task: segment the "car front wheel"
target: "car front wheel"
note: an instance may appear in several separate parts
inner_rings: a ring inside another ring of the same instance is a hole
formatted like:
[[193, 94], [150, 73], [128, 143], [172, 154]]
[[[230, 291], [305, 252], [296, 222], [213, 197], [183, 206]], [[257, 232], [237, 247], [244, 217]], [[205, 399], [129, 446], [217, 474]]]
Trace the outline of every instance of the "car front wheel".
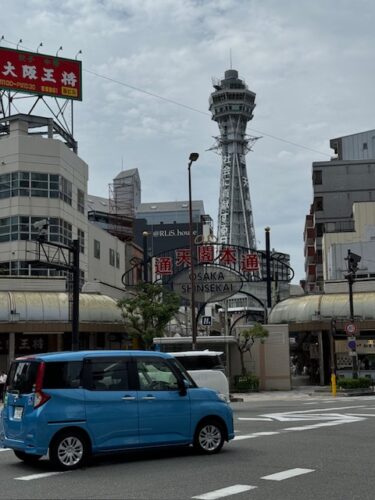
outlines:
[[73, 430], [71, 431], [66, 431], [55, 437], [50, 446], [50, 459], [54, 466], [61, 470], [72, 470], [83, 466], [87, 461], [89, 454], [89, 447], [86, 438], [79, 432]]
[[214, 420], [210, 420], [204, 422], [199, 425], [196, 431], [194, 442], [194, 447], [198, 452], [206, 454], [212, 454], [216, 453], [220, 451], [224, 443], [224, 434], [222, 426], [220, 423]]

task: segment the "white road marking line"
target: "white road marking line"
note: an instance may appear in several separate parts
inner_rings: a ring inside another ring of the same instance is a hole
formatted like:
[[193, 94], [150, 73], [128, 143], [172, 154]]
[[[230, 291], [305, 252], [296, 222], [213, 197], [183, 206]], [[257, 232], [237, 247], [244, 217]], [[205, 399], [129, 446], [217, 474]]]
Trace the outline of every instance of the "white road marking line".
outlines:
[[242, 440], [255, 438], [263, 436], [267, 436], [279, 434], [281, 433], [277, 431], [273, 432], [260, 432], [244, 435], [240, 436], [236, 436], [234, 437], [234, 441], [237, 441]]
[[258, 436], [256, 436], [252, 434], [251, 435], [247, 435], [237, 436], [234, 437], [234, 441], [245, 440], [245, 439], [249, 439], [257, 437]]
[[192, 497], [193, 499], [206, 500], [213, 500], [240, 493], [251, 490], [257, 488], [257, 486], [245, 485], [234, 485], [229, 487], [228, 487], [209, 492], [204, 494]]
[[316, 429], [322, 427], [334, 426], [344, 424], [360, 421], [364, 419], [357, 417], [353, 417], [353, 419], [348, 418], [348, 419], [339, 420], [321, 423], [317, 424], [302, 426], [297, 427], [293, 427], [282, 429], [285, 431], [299, 431]]
[[313, 469], [295, 468], [296, 469], [291, 469], [277, 473], [261, 477], [261, 479], [277, 481], [285, 480], [286, 479], [300, 475], [312, 472], [314, 471]]
[[12, 451], [11, 450], [10, 448], [0, 448], [0, 452], [8, 451]]
[[14, 478], [15, 480], [30, 481], [28, 480], [40, 479], [56, 475], [65, 474], [72, 471], [62, 471], [58, 472], [53, 472], [36, 474], [18, 477]]
[[373, 414], [363, 414], [351, 413], [347, 415], [358, 417], [375, 417], [375, 415]]
[[272, 421], [272, 419], [270, 418], [255, 418], [239, 417], [238, 420], [243, 421]]

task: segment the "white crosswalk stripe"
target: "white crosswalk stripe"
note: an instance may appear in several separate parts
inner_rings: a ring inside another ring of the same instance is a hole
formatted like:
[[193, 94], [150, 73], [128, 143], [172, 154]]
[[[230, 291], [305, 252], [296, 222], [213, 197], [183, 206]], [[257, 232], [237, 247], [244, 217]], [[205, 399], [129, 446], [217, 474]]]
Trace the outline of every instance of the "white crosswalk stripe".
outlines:
[[246, 485], [234, 485], [232, 486], [216, 490], [200, 495], [192, 497], [193, 499], [206, 500], [214, 500], [225, 497], [251, 490], [257, 488], [256, 486]]
[[314, 472], [314, 469], [296, 468], [292, 469], [291, 469], [272, 474], [270, 475], [264, 476], [260, 479], [276, 481], [280, 481], [294, 477], [312, 472]]

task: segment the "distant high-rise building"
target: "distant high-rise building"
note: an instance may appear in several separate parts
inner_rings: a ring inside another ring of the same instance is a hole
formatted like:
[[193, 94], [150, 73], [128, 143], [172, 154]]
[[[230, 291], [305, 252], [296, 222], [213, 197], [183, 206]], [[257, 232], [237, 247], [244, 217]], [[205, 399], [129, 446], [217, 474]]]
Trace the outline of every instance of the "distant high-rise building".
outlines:
[[[330, 161], [314, 162], [312, 166], [313, 202], [310, 208], [310, 212], [306, 217], [304, 235], [306, 281], [305, 287], [307, 292], [317, 292], [322, 290], [324, 282], [323, 263], [326, 258], [322, 244], [324, 235], [345, 233], [348, 244], [358, 228], [354, 228], [353, 209], [353, 203], [360, 202], [373, 202], [375, 198], [375, 130], [368, 131], [337, 138], [330, 140], [330, 146], [335, 151]], [[331, 270], [330, 276], [343, 276], [345, 269], [345, 262], [343, 260], [340, 273]]]
[[213, 82], [215, 91], [210, 95], [209, 108], [212, 114], [212, 119], [218, 123], [220, 135], [217, 139], [217, 149], [221, 152], [222, 160], [218, 217], [218, 243], [231, 244], [256, 249], [256, 242], [249, 186], [246, 167], [245, 157], [255, 139], [246, 135], [247, 122], [253, 118], [253, 111], [255, 107], [255, 98], [256, 94], [248, 89], [244, 81], [239, 79], [237, 70], [226, 70], [224, 79]]

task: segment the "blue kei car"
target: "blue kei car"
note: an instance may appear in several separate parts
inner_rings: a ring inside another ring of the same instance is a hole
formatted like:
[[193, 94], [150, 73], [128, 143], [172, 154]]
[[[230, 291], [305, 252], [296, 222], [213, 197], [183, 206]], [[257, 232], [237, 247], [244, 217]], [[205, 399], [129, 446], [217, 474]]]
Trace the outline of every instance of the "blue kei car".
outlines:
[[25, 462], [34, 463], [47, 453], [54, 466], [64, 470], [74, 469], [83, 465], [91, 455], [134, 449], [174, 445], [192, 445], [200, 452], [207, 454], [217, 453], [222, 447], [224, 442], [234, 438], [232, 410], [229, 405], [218, 393], [211, 389], [198, 387], [187, 372], [173, 356], [161, 353], [142, 351], [80, 351], [42, 354], [18, 358], [11, 364], [4, 395], [4, 408], [2, 414], [4, 433], [4, 446], [13, 449], [16, 456]]

